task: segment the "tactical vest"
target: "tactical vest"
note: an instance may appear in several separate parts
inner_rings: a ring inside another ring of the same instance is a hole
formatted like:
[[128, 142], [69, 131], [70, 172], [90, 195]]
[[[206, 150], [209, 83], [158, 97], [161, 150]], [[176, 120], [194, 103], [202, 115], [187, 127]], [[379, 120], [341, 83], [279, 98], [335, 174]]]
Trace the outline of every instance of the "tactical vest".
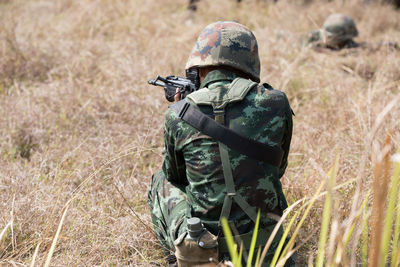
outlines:
[[[227, 105], [236, 102], [242, 101], [251, 89], [258, 85], [258, 84], [250, 80], [242, 78], [236, 78], [228, 87], [227, 91], [223, 93], [217, 88], [212, 90], [207, 88], [203, 88], [188, 95], [187, 98], [198, 106], [203, 105], [213, 106], [214, 120], [210, 118], [185, 100], [183, 100], [169, 107], [177, 112], [179, 117], [195, 128], [218, 141], [219, 149], [226, 188], [226, 194], [218, 223], [220, 223], [222, 218], [229, 218], [230, 212], [234, 201], [255, 224], [257, 216], [257, 212], [256, 208], [251, 206], [236, 190], [229, 157], [228, 147], [248, 156], [268, 163], [275, 166], [279, 167], [283, 156], [283, 150], [279, 147], [273, 147], [250, 139], [239, 135], [225, 127], [225, 109]], [[275, 226], [264, 229], [259, 229], [256, 242], [256, 246], [264, 245]], [[235, 236], [235, 238], [241, 240], [247, 250], [250, 246], [252, 233], [246, 233], [246, 234]], [[218, 237], [218, 250], [222, 253], [228, 252], [225, 237]], [[277, 215], [268, 212], [267, 216], [275, 220], [279, 219]]]

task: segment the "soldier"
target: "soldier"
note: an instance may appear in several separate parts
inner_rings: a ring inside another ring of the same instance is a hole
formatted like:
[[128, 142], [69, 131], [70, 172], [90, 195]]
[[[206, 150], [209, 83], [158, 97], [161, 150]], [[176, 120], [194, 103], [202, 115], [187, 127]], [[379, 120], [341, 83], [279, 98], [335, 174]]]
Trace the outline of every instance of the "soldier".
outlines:
[[325, 48], [335, 50], [339, 50], [345, 48], [354, 48], [360, 45], [352, 39], [358, 36], [358, 31], [354, 22], [353, 19], [346, 15], [340, 14], [331, 14], [325, 21], [323, 25], [322, 29], [314, 30], [309, 33], [305, 41], [307, 46], [314, 48]]
[[[197, 9], [197, 3], [200, 1], [198, 0], [189, 0], [188, 10], [195, 12]], [[240, 0], [235, 0], [239, 3], [242, 1]]]
[[352, 39], [358, 36], [358, 31], [354, 22], [349, 16], [341, 14], [331, 14], [325, 21], [321, 29], [311, 31], [303, 42], [307, 46], [319, 51], [326, 49], [333, 50], [339, 50], [347, 48], [361, 48], [366, 49], [372, 52], [376, 51], [382, 48], [385, 48], [389, 50], [396, 51], [400, 50], [398, 43], [387, 41], [382, 41], [376, 44], [364, 42], [356, 42]]
[[[199, 266], [200, 256], [193, 252], [189, 258], [182, 256], [185, 251], [195, 251], [197, 246], [212, 248], [218, 247], [218, 261], [230, 258], [220, 223], [222, 217], [227, 218], [243, 242], [245, 250], [249, 248], [258, 210], [261, 214], [260, 227], [257, 242], [257, 247], [265, 244], [287, 204], [280, 180], [284, 173], [288, 163], [288, 156], [292, 133], [292, 112], [286, 95], [282, 92], [274, 89], [268, 84], [260, 84], [260, 62], [256, 38], [248, 28], [236, 22], [224, 21], [210, 24], [201, 32], [186, 64], [186, 70], [198, 70], [201, 84], [200, 89], [190, 94], [184, 99], [171, 106], [165, 113], [164, 136], [166, 150], [162, 170], [153, 175], [149, 195], [149, 202], [153, 224], [158, 239], [166, 251], [171, 254], [169, 258], [173, 262], [175, 253], [181, 262], [180, 266]], [[206, 229], [203, 239], [197, 241], [196, 245], [186, 246], [185, 241], [197, 226], [188, 223], [188, 219], [199, 218]], [[278, 232], [262, 266], [267, 266], [271, 260], [283, 232], [282, 226]], [[210, 266], [209, 257], [202, 257], [206, 259], [201, 266]], [[294, 260], [290, 258], [287, 266], [294, 266]], [[199, 124], [198, 128], [193, 127], [193, 120]], [[186, 260], [192, 263], [185, 265]]]
[[390, 4], [392, 4], [395, 8], [400, 9], [400, 0], [384, 0], [383, 2]]
[[195, 12], [197, 9], [197, 2], [200, 0], [189, 0], [188, 10]]

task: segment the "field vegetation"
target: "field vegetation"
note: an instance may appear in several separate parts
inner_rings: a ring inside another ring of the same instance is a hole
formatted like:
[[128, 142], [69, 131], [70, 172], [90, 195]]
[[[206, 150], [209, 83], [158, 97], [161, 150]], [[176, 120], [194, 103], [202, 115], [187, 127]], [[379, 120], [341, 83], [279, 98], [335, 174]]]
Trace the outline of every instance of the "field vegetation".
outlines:
[[[97, 0], [93, 1], [51, 0], [0, 0], [0, 266], [34, 266], [48, 263], [54, 266], [130, 265], [135, 266], [155, 266], [163, 264], [162, 253], [153, 233], [147, 202], [147, 191], [151, 176], [162, 165], [163, 135], [163, 113], [168, 105], [161, 89], [148, 85], [147, 80], [158, 75], [183, 75], [185, 62], [200, 31], [208, 24], [218, 20], [235, 20], [252, 28], [258, 40], [262, 67], [261, 80], [286, 93], [296, 114], [289, 166], [282, 181], [289, 203], [311, 198], [328, 189], [328, 203], [323, 196], [316, 199], [298, 233], [298, 266], [321, 263], [322, 256], [332, 264], [338, 252], [341, 266], [347, 266], [362, 262], [369, 250], [367, 239], [380, 240], [373, 232], [383, 224], [385, 201], [393, 167], [392, 156], [400, 146], [400, 51], [388, 46], [378, 46], [380, 42], [400, 42], [400, 12], [387, 5], [357, 1], [268, 1], [244, 0], [239, 4], [232, 0], [200, 1], [197, 13], [188, 13], [186, 0]], [[356, 21], [360, 34], [356, 40], [371, 43], [370, 48], [320, 53], [300, 46], [300, 40], [308, 31], [320, 27], [327, 15], [338, 12], [348, 14]], [[285, 225], [291, 217], [297, 223], [304, 211], [299, 204], [289, 213]], [[399, 198], [394, 203], [394, 217], [400, 224]], [[321, 256], [321, 242], [326, 245], [326, 254]], [[320, 221], [328, 209], [330, 220]], [[350, 232], [355, 233], [347, 240], [339, 241]], [[394, 248], [398, 248], [398, 238], [394, 237]], [[400, 192], [397, 184], [393, 194]]]

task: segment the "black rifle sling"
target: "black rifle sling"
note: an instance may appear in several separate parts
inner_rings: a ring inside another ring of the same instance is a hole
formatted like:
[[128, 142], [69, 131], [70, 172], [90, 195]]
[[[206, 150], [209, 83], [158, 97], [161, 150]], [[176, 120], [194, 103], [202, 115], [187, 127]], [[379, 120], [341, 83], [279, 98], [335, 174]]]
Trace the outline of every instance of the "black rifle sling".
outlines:
[[244, 137], [217, 122], [203, 113], [184, 99], [168, 107], [175, 111], [181, 119], [204, 134], [209, 136], [242, 154], [246, 155], [251, 158], [259, 160], [279, 168], [281, 163], [284, 152], [280, 147], [269, 146], [269, 145]]

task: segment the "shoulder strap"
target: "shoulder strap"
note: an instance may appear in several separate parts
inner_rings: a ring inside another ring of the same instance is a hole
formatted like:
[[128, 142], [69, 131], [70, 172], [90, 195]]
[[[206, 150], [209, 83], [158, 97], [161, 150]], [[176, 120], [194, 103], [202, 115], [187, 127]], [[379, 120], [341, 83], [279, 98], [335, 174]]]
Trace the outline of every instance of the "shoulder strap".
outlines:
[[242, 210], [247, 214], [254, 223], [256, 222], [257, 214], [256, 209], [250, 206], [247, 202], [241, 195], [236, 192], [232, 171], [230, 164], [228, 151], [225, 145], [219, 142], [219, 148], [222, 164], [225, 182], [226, 188], [226, 193], [225, 197], [220, 216], [220, 222], [224, 216], [227, 220], [229, 217], [233, 200], [237, 203]]
[[221, 88], [215, 88], [211, 90], [207, 88], [203, 88], [192, 93], [187, 96], [187, 98], [197, 105], [211, 105], [215, 109], [223, 109], [227, 104], [243, 100], [243, 99], [248, 93], [250, 89], [251, 89], [258, 84], [248, 79], [240, 78], [240, 77], [233, 80], [229, 85], [227, 89], [222, 89], [227, 90], [221, 93]]
[[196, 129], [205, 134], [226, 145], [226, 146], [252, 158], [259, 160], [277, 167], [280, 166], [284, 152], [280, 147], [272, 146], [244, 137], [217, 122], [203, 113], [185, 100], [182, 100], [170, 106], [178, 115], [180, 118]]

